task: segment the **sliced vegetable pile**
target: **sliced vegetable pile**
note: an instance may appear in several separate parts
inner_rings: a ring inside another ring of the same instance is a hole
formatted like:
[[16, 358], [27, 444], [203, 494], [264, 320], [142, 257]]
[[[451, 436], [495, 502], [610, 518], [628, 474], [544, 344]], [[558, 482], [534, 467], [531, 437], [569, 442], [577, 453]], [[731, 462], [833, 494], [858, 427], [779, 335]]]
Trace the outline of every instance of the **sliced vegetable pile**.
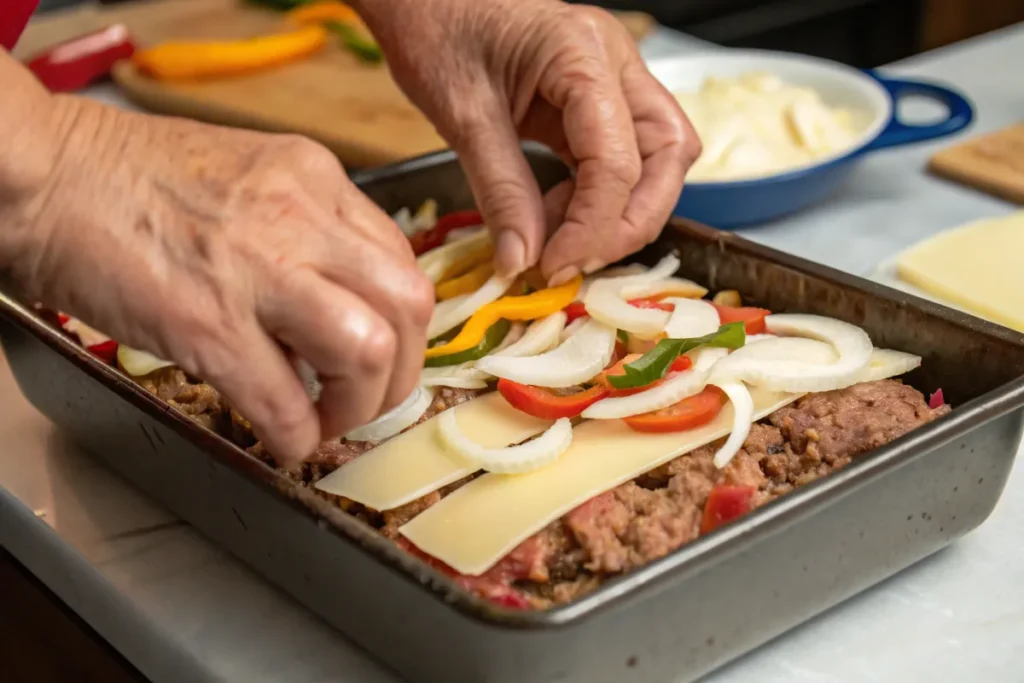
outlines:
[[[727, 405], [732, 407], [733, 431], [714, 459], [716, 465], [724, 468], [743, 444], [754, 418], [749, 387], [798, 394], [840, 389], [862, 381], [899, 375], [919, 365], [920, 358], [902, 352], [875, 350], [865, 331], [839, 320], [809, 315], [780, 315], [761, 308], [743, 307], [736, 292], [721, 293], [713, 301], [704, 298], [708, 290], [676, 275], [680, 261], [670, 254], [650, 269], [634, 265], [524, 294], [524, 281], [495, 276], [491, 263], [494, 251], [479, 212], [463, 211], [436, 217], [436, 205], [429, 201], [414, 214], [404, 209], [395, 217], [415, 246], [420, 267], [435, 283], [438, 302], [427, 333], [433, 340], [424, 355], [423, 386], [484, 389], [493, 383], [510, 406], [531, 416], [557, 422], [533, 441], [483, 452], [461, 437], [453, 416], [440, 424], [448, 448], [490, 472], [519, 472], [542, 467], [563, 453], [573, 435], [569, 420], [622, 420], [636, 432], [683, 432], [711, 422]], [[525, 331], [511, 327], [515, 323], [527, 323]]]

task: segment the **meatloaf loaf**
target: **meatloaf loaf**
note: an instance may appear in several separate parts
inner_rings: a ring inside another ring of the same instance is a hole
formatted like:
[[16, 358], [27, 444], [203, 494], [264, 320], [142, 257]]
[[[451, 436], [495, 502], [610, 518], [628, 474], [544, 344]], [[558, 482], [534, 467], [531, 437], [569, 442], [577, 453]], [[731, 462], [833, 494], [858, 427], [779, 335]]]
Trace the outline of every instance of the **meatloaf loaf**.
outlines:
[[[698, 536], [702, 514], [712, 487], [722, 484], [756, 487], [755, 508], [848, 464], [851, 460], [949, 412], [948, 404], [931, 409], [919, 391], [896, 380], [881, 380], [831, 392], [811, 394], [779, 410], [753, 426], [743, 448], [723, 470], [715, 468], [711, 460], [721, 441], [699, 448], [583, 504], [521, 544], [496, 566], [480, 577], [462, 576], [419, 552], [398, 535], [397, 528], [468, 481], [472, 476], [396, 509], [381, 512], [317, 491], [321, 495], [395, 539], [399, 545], [455, 577], [466, 589], [507, 606], [541, 609], [573, 600], [611, 577], [622, 574], [675, 550]], [[273, 458], [253, 438], [247, 422], [228, 407], [210, 386], [193, 380], [179, 370], [168, 367], [141, 383], [204, 426], [212, 427], [272, 465]], [[377, 445], [373, 442], [326, 441], [304, 466], [288, 473], [299, 485], [310, 486], [325, 475]], [[421, 422], [480, 393], [472, 390], [442, 388]]]

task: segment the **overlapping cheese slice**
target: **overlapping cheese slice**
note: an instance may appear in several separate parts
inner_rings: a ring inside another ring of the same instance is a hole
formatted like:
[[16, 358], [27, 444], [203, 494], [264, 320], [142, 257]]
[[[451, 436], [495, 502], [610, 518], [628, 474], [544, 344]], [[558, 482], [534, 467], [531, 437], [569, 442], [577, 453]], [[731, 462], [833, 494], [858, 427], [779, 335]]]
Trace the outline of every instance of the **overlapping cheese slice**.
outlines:
[[[537, 471], [516, 475], [485, 474], [457, 490], [401, 527], [400, 532], [422, 551], [442, 561], [463, 574], [478, 575], [488, 570], [519, 544], [551, 522], [588, 500], [675, 458], [727, 435], [732, 430], [733, 410], [729, 404], [707, 425], [681, 433], [651, 434], [635, 432], [621, 421], [590, 421], [576, 427], [572, 443], [566, 453], [553, 463]], [[798, 398], [799, 394], [782, 394], [751, 387], [756, 419], [761, 419]]]
[[[473, 473], [479, 469], [447, 450], [438, 436], [437, 421], [434, 417], [387, 441], [338, 469], [317, 483], [316, 488], [324, 492], [345, 497], [377, 510], [389, 510], [405, 504]], [[511, 407], [498, 392], [493, 392], [453, 407], [460, 429], [470, 440], [486, 448], [500, 448], [519, 443], [548, 429], [554, 422], [533, 417]]]
[[897, 258], [896, 267], [900, 279], [922, 290], [931, 297], [954, 305], [976, 315], [1017, 330], [1024, 331], [1024, 270], [1020, 266], [1020, 256], [1024, 248], [1024, 210], [1001, 217], [979, 220], [934, 236], [911, 248]]

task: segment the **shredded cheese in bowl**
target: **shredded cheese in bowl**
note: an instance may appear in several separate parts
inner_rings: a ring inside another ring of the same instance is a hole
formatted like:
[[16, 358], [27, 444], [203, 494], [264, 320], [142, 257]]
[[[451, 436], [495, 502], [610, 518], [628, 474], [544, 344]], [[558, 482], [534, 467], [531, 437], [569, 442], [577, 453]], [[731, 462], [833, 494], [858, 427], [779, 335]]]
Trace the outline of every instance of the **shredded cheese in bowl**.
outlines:
[[749, 72], [735, 78], [708, 77], [697, 92], [676, 93], [676, 97], [693, 124], [703, 144], [703, 153], [687, 175], [690, 181], [725, 181], [749, 179], [771, 175], [806, 165], [853, 146], [862, 134], [853, 111], [828, 106], [814, 89], [787, 83], [771, 73]]

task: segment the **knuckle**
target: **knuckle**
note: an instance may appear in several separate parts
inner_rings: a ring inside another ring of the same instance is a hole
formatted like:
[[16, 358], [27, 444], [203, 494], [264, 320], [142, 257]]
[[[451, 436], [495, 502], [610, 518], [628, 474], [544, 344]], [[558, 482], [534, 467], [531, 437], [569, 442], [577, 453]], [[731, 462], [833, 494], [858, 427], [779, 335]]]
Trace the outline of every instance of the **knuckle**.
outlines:
[[577, 32], [582, 32], [582, 36], [591, 42], [601, 43], [611, 25], [615, 24], [614, 28], [618, 28], [618, 23], [610, 13], [598, 7], [589, 5], [577, 5], [567, 8], [567, 13], [571, 22], [572, 29]]
[[618, 186], [623, 186], [631, 189], [639, 182], [642, 172], [642, 165], [638, 156], [626, 154], [617, 154], [608, 158], [604, 164], [604, 173], [606, 180]]
[[305, 175], [324, 177], [331, 177], [345, 174], [338, 158], [323, 145], [309, 138], [298, 135], [284, 135], [281, 143], [284, 155], [290, 161], [293, 168]]
[[394, 357], [397, 347], [397, 338], [393, 330], [386, 323], [367, 320], [364, 324], [358, 326], [358, 330], [353, 335], [356, 363], [365, 375], [378, 375], [388, 371], [393, 363]]
[[425, 328], [428, 324], [432, 315], [435, 301], [435, 293], [433, 283], [421, 273], [417, 271], [411, 279], [407, 287], [403, 288], [402, 296], [403, 300], [403, 309], [407, 311], [410, 319], [418, 328]]
[[683, 150], [684, 164], [688, 167], [694, 163], [701, 155], [703, 151], [703, 143], [695, 133], [691, 133], [684, 138], [682, 146]]

